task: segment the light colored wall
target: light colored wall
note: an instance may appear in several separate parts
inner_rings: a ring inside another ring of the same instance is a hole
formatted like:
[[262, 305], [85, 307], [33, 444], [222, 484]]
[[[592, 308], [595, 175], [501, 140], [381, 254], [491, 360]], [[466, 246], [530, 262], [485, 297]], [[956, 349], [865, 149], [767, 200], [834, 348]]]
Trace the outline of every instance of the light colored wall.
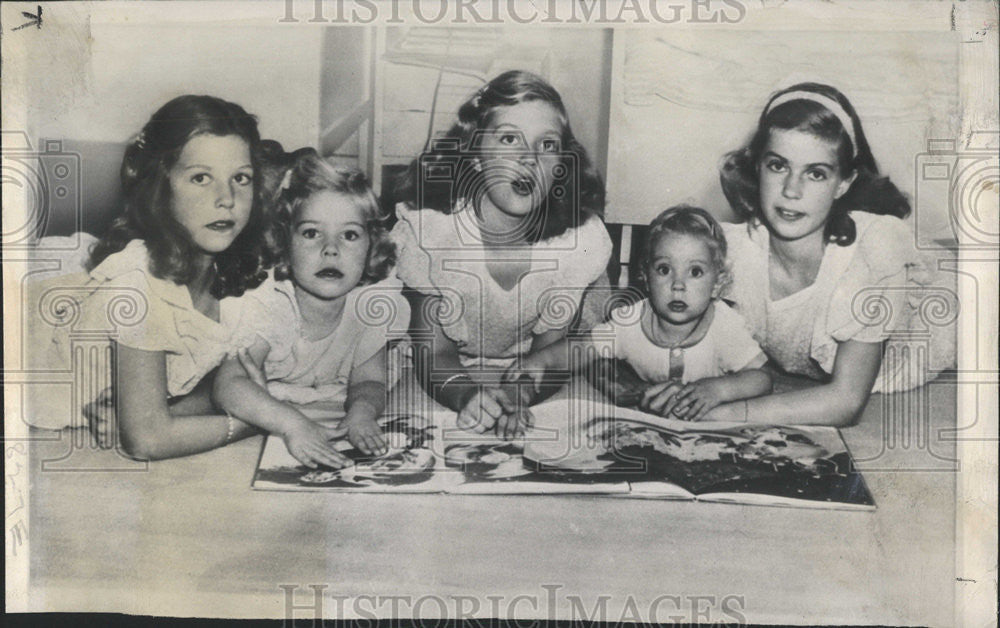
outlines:
[[[384, 48], [377, 50], [376, 69], [380, 108], [376, 115], [380, 128], [376, 164], [403, 164], [415, 158], [426, 140], [439, 64], [445, 64], [433, 125], [434, 133], [446, 131], [456, 119], [457, 107], [485, 82], [508, 69], [531, 70], [550, 80], [564, 99], [574, 132], [602, 172], [605, 167], [608, 130], [610, 29], [412, 28], [393, 27], [386, 30]], [[365, 73], [365, 64], [370, 63], [359, 28], [327, 28], [322, 71], [321, 118], [327, 124], [363, 99], [359, 77]], [[334, 152], [338, 157], [349, 158], [358, 156], [357, 138], [352, 138]], [[451, 55], [440, 56], [434, 44], [452, 38]], [[425, 68], [413, 63], [426, 63]]]
[[[319, 115], [319, 74], [322, 30], [212, 23], [204, 24], [132, 24], [125, 22], [96, 24], [89, 29], [46, 40], [44, 49], [28, 58], [37, 60], [37, 70], [29, 84], [30, 104], [29, 133], [33, 140], [52, 138], [105, 142], [123, 142], [138, 131], [152, 113], [171, 98], [186, 93], [209, 94], [236, 102], [258, 117], [263, 137], [277, 139], [287, 146], [315, 145], [318, 137]], [[47, 58], [76, 59], [77, 64], [50, 64]]]
[[[723, 154], [746, 145], [768, 96], [778, 89], [805, 81], [831, 84], [847, 95], [856, 109], [881, 171], [913, 199], [925, 187], [917, 167], [918, 156], [927, 151], [928, 140], [956, 137], [959, 131], [958, 66], [960, 35], [952, 32], [860, 32], [624, 30], [615, 32], [610, 126], [608, 219], [614, 222], [646, 224], [666, 207], [683, 202], [701, 205], [725, 219], [731, 216], [719, 184], [718, 165]], [[948, 237], [948, 198], [922, 194], [915, 209], [925, 223], [920, 229]]]

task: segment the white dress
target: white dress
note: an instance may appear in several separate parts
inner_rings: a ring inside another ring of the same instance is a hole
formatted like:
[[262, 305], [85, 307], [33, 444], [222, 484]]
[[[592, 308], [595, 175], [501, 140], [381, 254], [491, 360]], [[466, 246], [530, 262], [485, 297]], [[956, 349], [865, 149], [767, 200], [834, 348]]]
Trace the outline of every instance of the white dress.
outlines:
[[[609, 235], [600, 219], [592, 216], [582, 225], [563, 234], [534, 244], [529, 249], [531, 269], [509, 290], [499, 285], [489, 273], [487, 262], [491, 253], [484, 248], [476, 218], [471, 208], [463, 206], [450, 215], [434, 210], [414, 210], [401, 203], [397, 208], [399, 220], [391, 235], [397, 247], [397, 275], [407, 287], [428, 295], [441, 297], [444, 305], [437, 311], [445, 335], [457, 344], [462, 363], [504, 368], [512, 363], [515, 357], [529, 352], [533, 335], [568, 326], [577, 314], [585, 291], [605, 274], [612, 247]], [[590, 327], [600, 321], [600, 313], [591, 313]]]
[[[274, 398], [298, 405], [320, 404], [340, 410], [345, 402], [352, 369], [368, 360], [391, 341], [405, 340], [410, 317], [408, 302], [401, 295], [401, 284], [394, 279], [356, 288], [347, 295], [341, 320], [335, 329], [323, 339], [308, 339], [303, 334], [302, 321], [292, 282], [269, 278], [257, 289], [246, 295], [246, 319], [256, 336], [268, 343], [270, 350], [263, 366], [269, 392]], [[390, 352], [389, 371], [386, 377], [387, 386], [393, 385], [399, 376], [397, 358]]]
[[955, 363], [957, 299], [952, 280], [937, 270], [915, 250], [913, 234], [904, 221], [894, 217], [852, 212], [857, 231], [856, 241], [847, 247], [827, 244], [816, 279], [809, 287], [778, 300], [771, 300], [768, 265], [770, 245], [769, 231], [762, 225], [724, 225], [733, 277], [727, 297], [733, 301], [769, 357], [788, 372], [823, 380], [832, 373], [838, 344], [845, 341], [876, 342], [888, 341], [874, 392], [897, 392], [921, 385]]
[[[58, 274], [46, 273], [43, 279], [26, 283], [24, 310], [30, 343], [26, 345], [25, 360], [28, 370], [48, 374], [37, 382], [25, 386], [26, 419], [30, 425], [51, 429], [87, 425], [82, 410], [89, 404], [109, 395], [114, 380], [112, 342], [136, 349], [165, 352], [168, 398], [187, 394], [236, 347], [247, 342], [247, 329], [241, 298], [228, 297], [220, 300], [220, 320], [216, 322], [195, 309], [186, 287], [151, 275], [146, 244], [137, 238], [89, 272], [63, 265]], [[78, 256], [77, 264], [85, 262], [86, 256]]]

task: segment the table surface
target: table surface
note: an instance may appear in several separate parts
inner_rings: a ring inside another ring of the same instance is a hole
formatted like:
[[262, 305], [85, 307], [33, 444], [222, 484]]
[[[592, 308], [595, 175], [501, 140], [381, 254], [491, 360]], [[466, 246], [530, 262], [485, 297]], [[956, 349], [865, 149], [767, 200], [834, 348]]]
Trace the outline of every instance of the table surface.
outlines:
[[420, 614], [585, 618], [599, 612], [607, 620], [737, 621], [741, 617], [756, 623], [836, 623], [952, 625], [955, 572], [955, 386], [941, 381], [907, 394], [872, 397], [858, 424], [842, 432], [879, 507], [874, 513], [580, 496], [480, 496], [263, 492], [249, 489], [263, 438], [255, 437], [206, 454], [148, 464], [124, 460], [115, 452], [72, 446], [69, 433], [31, 432], [29, 608], [40, 611], [104, 611], [187, 616], [287, 617], [289, 603], [310, 608], [290, 611], [297, 618], [313, 617], [314, 586], [323, 587], [322, 612], [329, 616]]

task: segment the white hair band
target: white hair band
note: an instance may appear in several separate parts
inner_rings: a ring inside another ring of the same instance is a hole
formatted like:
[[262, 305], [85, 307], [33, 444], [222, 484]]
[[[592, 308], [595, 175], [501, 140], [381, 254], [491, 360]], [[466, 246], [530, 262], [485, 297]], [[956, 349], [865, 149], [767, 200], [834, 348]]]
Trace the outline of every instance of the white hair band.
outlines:
[[787, 92], [776, 97], [769, 103], [765, 115], [779, 105], [795, 100], [807, 100], [815, 102], [821, 105], [837, 117], [852, 143], [852, 156], [856, 157], [858, 153], [858, 145], [853, 121], [844, 108], [834, 99], [815, 92], [800, 90]]

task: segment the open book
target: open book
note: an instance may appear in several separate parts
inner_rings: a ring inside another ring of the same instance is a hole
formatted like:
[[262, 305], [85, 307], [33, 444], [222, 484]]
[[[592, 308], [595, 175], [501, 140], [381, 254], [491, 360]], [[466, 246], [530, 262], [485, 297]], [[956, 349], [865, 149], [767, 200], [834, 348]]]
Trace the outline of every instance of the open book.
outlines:
[[874, 502], [837, 429], [829, 427], [783, 427], [766, 425], [687, 423], [586, 400], [560, 399], [533, 406], [534, 426], [522, 439], [510, 442], [457, 429], [454, 413], [431, 413], [427, 416], [400, 414], [386, 417], [382, 425], [391, 448], [383, 457], [366, 457], [342, 439], [334, 445], [355, 463], [343, 470], [305, 468], [289, 455], [281, 438], [267, 437], [253, 482], [254, 489], [476, 494], [598, 494], [620, 497], [692, 500], [816, 508], [873, 510]]

